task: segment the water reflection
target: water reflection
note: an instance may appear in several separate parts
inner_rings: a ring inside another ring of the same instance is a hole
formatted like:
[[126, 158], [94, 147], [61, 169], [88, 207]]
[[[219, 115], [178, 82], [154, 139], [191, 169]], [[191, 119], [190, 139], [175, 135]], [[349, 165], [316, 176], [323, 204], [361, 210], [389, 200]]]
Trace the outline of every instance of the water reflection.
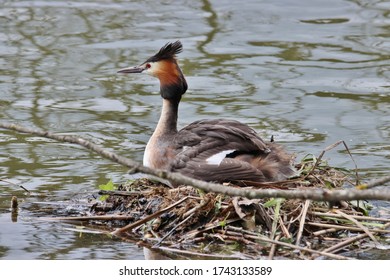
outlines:
[[[364, 175], [370, 179], [389, 171], [389, 103], [389, 6], [387, 1], [298, 1], [292, 2], [247, 0], [244, 4], [223, 0], [214, 2], [185, 0], [157, 2], [153, 1], [75, 1], [5, 1], [0, 10], [0, 121], [8, 121], [55, 132], [79, 135], [130, 158], [141, 160], [144, 146], [155, 126], [161, 102], [156, 81], [146, 76], [120, 77], [115, 74], [117, 69], [138, 63], [152, 54], [169, 40], [181, 39], [185, 50], [180, 56], [180, 63], [191, 87], [184, 97], [180, 110], [180, 126], [201, 118], [233, 118], [249, 124], [267, 138], [273, 135], [299, 156], [309, 153], [319, 154], [323, 148], [341, 139], [346, 141]], [[29, 196], [1, 181], [0, 210], [0, 257], [5, 258], [138, 258], [142, 252], [131, 247], [115, 253], [122, 243], [112, 243], [101, 237], [86, 236], [80, 239], [77, 234], [65, 231], [62, 225], [36, 222], [28, 219], [30, 209], [23, 203], [18, 223], [10, 224], [9, 199], [15, 193], [26, 202], [66, 200], [80, 192], [87, 194], [95, 192], [97, 185], [105, 183], [110, 179], [119, 182], [129, 179], [126, 170], [72, 145], [55, 143], [49, 140], [2, 130], [0, 134], [0, 176], [24, 185], [38, 196]], [[343, 151], [331, 151], [329, 156], [333, 165], [354, 167]], [[52, 249], [44, 253], [38, 253], [49, 244]]]

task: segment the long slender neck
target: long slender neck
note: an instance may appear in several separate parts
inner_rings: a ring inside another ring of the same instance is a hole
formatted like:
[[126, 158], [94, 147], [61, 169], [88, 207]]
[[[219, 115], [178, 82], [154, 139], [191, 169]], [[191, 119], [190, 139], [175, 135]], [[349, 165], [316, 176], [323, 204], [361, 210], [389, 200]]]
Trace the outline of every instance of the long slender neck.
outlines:
[[169, 60], [165, 60], [158, 62], [154, 75], [160, 80], [160, 94], [163, 99], [163, 103], [161, 115], [154, 133], [153, 132], [153, 136], [172, 135], [176, 134], [177, 130], [178, 108], [181, 97], [186, 91], [188, 86], [183, 74], [177, 63], [175, 59], [171, 59]]
[[163, 102], [162, 111], [155, 131], [154, 134], [159, 135], [177, 133], [177, 127], [178, 109], [179, 101], [177, 100], [167, 99], [163, 99]]
[[167, 158], [170, 152], [170, 146], [174, 137], [176, 136], [177, 132], [177, 128], [178, 108], [179, 100], [163, 99], [163, 103], [161, 115], [156, 128], [148, 142], [146, 146], [143, 160], [143, 164], [150, 167], [155, 168], [162, 169], [166, 168], [169, 161]]

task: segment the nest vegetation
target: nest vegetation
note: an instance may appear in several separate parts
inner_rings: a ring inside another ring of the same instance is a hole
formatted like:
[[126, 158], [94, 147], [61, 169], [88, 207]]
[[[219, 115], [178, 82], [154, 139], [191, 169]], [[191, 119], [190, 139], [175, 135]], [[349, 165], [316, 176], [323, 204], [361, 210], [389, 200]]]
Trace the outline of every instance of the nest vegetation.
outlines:
[[[122, 239], [136, 243], [148, 249], [159, 258], [191, 259], [195, 258], [234, 259], [316, 259], [320, 258], [341, 259], [352, 258], [360, 250], [378, 245], [378, 239], [390, 232], [386, 230], [390, 220], [368, 216], [370, 205], [365, 201], [340, 202], [331, 203], [306, 200], [275, 198], [251, 199], [240, 197], [232, 197], [212, 192], [206, 193], [190, 186], [182, 186], [172, 189], [158, 182], [147, 179], [137, 179], [113, 189], [100, 191], [101, 199], [93, 205], [85, 217], [91, 224], [104, 228]], [[299, 176], [287, 181], [270, 184], [261, 184], [254, 186], [235, 186], [242, 188], [281, 188], [286, 189], [319, 188], [334, 189], [348, 187], [352, 176], [349, 171], [331, 167], [324, 161], [320, 161], [312, 156], [307, 156], [296, 167], [299, 171]]]

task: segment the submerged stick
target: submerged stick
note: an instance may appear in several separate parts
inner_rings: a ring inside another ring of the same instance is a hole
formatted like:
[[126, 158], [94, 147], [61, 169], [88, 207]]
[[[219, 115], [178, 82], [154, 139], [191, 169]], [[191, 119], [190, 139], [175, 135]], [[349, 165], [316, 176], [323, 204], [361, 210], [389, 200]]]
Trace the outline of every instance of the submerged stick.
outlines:
[[93, 216], [85, 216], [75, 217], [77, 216], [71, 217], [43, 217], [39, 218], [40, 220], [51, 221], [66, 221], [70, 222], [70, 221], [74, 222], [93, 221], [99, 220], [104, 221], [118, 221], [131, 220], [135, 218], [133, 216], [121, 215], [95, 215]]
[[0, 179], [0, 182], [4, 182], [12, 185], [15, 186], [19, 187], [28, 193], [29, 193], [31, 192], [22, 185], [17, 184], [12, 182], [8, 180], [2, 179]]
[[144, 195], [150, 193], [150, 191], [124, 191], [106, 190], [99, 190], [98, 194], [101, 195], [119, 196], [129, 196], [140, 195]]
[[[153, 250], [161, 251], [165, 251], [172, 252], [178, 254], [185, 255], [193, 257], [194, 256], [199, 257], [203, 257], [212, 258], [220, 260], [229, 259], [235, 260], [236, 259], [243, 259], [245, 260], [250, 259], [254, 259], [245, 255], [245, 258], [243, 254], [237, 255], [230, 255], [214, 254], [200, 253], [187, 250], [183, 250], [167, 247], [161, 246]], [[240, 257], [240, 255], [242, 256], [244, 257]]]
[[139, 163], [107, 150], [89, 141], [79, 137], [65, 135], [61, 135], [45, 131], [28, 128], [14, 124], [4, 123], [0, 123], [0, 128], [3, 128], [56, 140], [57, 141], [70, 143], [79, 145], [91, 150], [108, 159], [121, 165], [128, 167], [134, 173], [139, 172], [154, 176], [174, 182], [178, 184], [189, 185], [203, 190], [207, 192], [212, 192], [219, 193], [231, 196], [238, 196], [250, 198], [265, 198], [280, 197], [288, 199], [308, 199], [316, 201], [338, 201], [343, 200], [347, 201], [354, 200], [386, 200], [390, 201], [390, 189], [383, 190], [369, 189], [362, 190], [354, 189], [333, 190], [321, 189], [300, 190], [298, 189], [291, 190], [269, 189], [260, 189], [260, 190], [245, 188], [245, 189], [230, 187], [220, 184], [211, 183], [191, 178], [183, 175], [179, 173], [175, 173], [161, 170], [157, 170], [146, 167]]

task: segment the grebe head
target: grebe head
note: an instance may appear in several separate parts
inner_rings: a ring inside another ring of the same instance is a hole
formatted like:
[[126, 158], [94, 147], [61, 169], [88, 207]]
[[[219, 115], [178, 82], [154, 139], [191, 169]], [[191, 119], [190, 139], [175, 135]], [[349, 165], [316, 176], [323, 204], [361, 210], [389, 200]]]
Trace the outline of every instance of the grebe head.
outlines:
[[181, 97], [187, 90], [187, 83], [181, 70], [177, 63], [176, 54], [182, 53], [182, 45], [180, 41], [177, 41], [173, 43], [168, 43], [164, 46], [154, 55], [149, 58], [139, 66], [126, 68], [119, 70], [118, 73], [140, 73], [144, 72], [159, 79], [160, 83], [160, 92], [162, 97], [166, 99], [170, 99], [179, 101]]

